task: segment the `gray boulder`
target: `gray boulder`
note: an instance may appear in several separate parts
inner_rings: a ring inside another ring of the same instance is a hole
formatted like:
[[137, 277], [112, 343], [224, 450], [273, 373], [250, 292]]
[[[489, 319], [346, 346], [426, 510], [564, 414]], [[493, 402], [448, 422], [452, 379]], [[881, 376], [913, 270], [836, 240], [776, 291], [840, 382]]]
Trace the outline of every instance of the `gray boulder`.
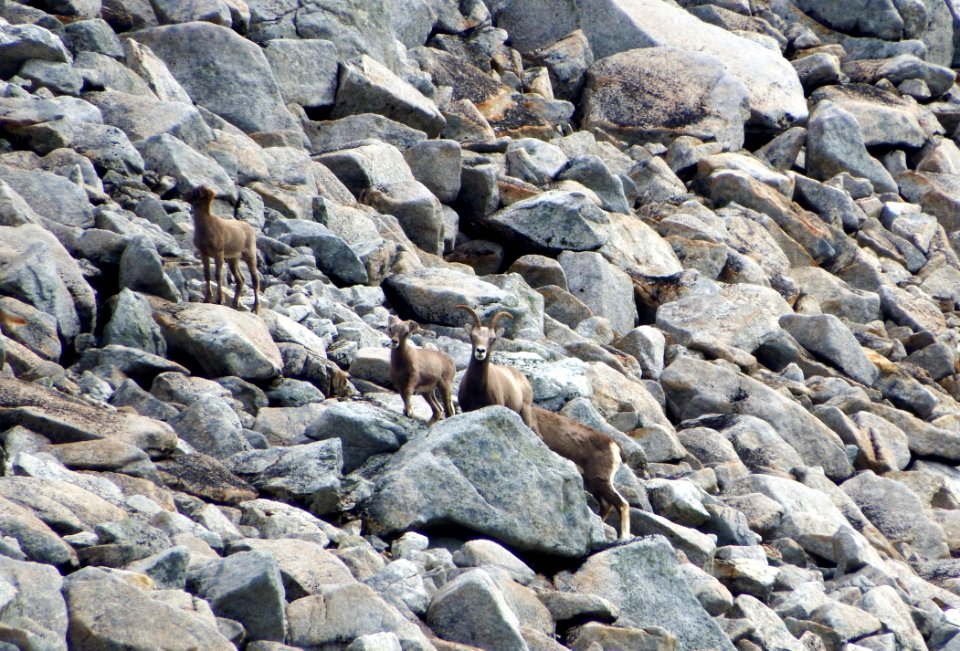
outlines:
[[595, 62], [588, 72], [582, 100], [583, 129], [601, 128], [626, 141], [640, 144], [652, 141], [667, 144], [679, 136], [691, 136], [706, 140], [717, 140], [725, 149], [736, 150], [743, 145], [743, 123], [748, 114], [748, 92], [746, 86], [732, 75], [722, 61], [709, 54], [671, 47], [645, 47], [615, 54]]
[[295, 538], [272, 539], [261, 539], [250, 538], [231, 544], [231, 552], [256, 550], [270, 554], [276, 561], [283, 581], [285, 596], [291, 602], [306, 596], [322, 592], [326, 587], [351, 584], [356, 581], [346, 565], [332, 553], [324, 548], [317, 542]]
[[[565, 2], [553, 0], [542, 11], [520, 2], [509, 3], [509, 8], [498, 16], [498, 23], [503, 25], [504, 16], [516, 12], [536, 11], [535, 17], [522, 21], [524, 26], [511, 32], [511, 40], [519, 50], [524, 51], [546, 44], [568, 34], [579, 26], [587, 36], [597, 59], [636, 48], [673, 47], [716, 57], [732, 75], [746, 86], [749, 101], [750, 121], [771, 128], [782, 128], [794, 121], [802, 121], [807, 115], [803, 92], [795, 72], [779, 52], [720, 28], [703, 22], [681, 8], [655, 0], [589, 0], [578, 2], [574, 11]], [[547, 36], [547, 42], [526, 38], [529, 29]], [[571, 19], [579, 19], [579, 25], [561, 24]]]
[[6, 629], [3, 636], [5, 641], [21, 636], [42, 648], [65, 650], [68, 620], [65, 600], [61, 592], [63, 580], [55, 568], [37, 563], [26, 562], [0, 556], [0, 578], [9, 604], [0, 619]]
[[621, 610], [618, 624], [641, 628], [657, 626], [669, 631], [685, 649], [716, 649], [733, 650], [733, 646], [722, 630], [697, 600], [681, 573], [673, 549], [667, 540], [659, 536], [653, 536], [593, 555], [575, 574], [563, 581], [565, 589], [599, 596], [608, 600]]
[[516, 614], [511, 610], [493, 579], [481, 568], [465, 572], [446, 584], [434, 595], [426, 616], [426, 621], [437, 634], [444, 639], [484, 649], [510, 651], [525, 651], [529, 648], [524, 641]]
[[120, 260], [119, 284], [122, 289], [137, 291], [155, 295], [168, 300], [176, 302], [181, 298], [179, 291], [164, 270], [163, 261], [154, 244], [145, 236], [136, 236], [129, 241]]
[[357, 468], [372, 455], [388, 452], [394, 452], [410, 438], [411, 432], [409, 421], [390, 411], [362, 403], [338, 403], [324, 410], [305, 430], [305, 434], [308, 438], [320, 441], [339, 438], [343, 452], [343, 471], [348, 474]]
[[[80, 333], [81, 326], [72, 295], [58, 272], [56, 259], [53, 253], [53, 246], [44, 238], [18, 251], [14, 247], [11, 251], [20, 254], [4, 260], [5, 264], [0, 271], [0, 291], [14, 297], [55, 318], [59, 332], [63, 337], [71, 339]], [[21, 226], [18, 231], [35, 230], [49, 236], [42, 228], [31, 226]], [[8, 227], [1, 231], [12, 231]]]
[[132, 290], [124, 288], [119, 292], [113, 305], [111, 317], [104, 329], [104, 345], [116, 344], [140, 349], [159, 356], [166, 356], [166, 344], [159, 327], [153, 320], [151, 307], [147, 299]]
[[399, 150], [388, 144], [371, 141], [362, 141], [348, 148], [319, 156], [318, 161], [327, 167], [357, 196], [362, 196], [364, 202], [380, 211], [397, 217], [404, 232], [414, 244], [429, 253], [440, 254], [443, 249], [443, 212], [439, 201], [426, 186], [416, 180]]
[[[272, 69], [284, 101], [288, 103], [292, 102], [306, 107], [331, 106], [337, 94], [337, 70], [339, 66], [337, 48], [332, 42], [318, 39], [303, 40], [282, 38], [264, 42], [263, 52]], [[310, 70], [310, 75], [304, 75], [303, 70]]]
[[[280, 88], [261, 49], [229, 28], [205, 22], [192, 22], [186, 24], [158, 27], [134, 32], [130, 38], [147, 46], [163, 61], [194, 102], [222, 117], [232, 124], [248, 133], [293, 129], [297, 125], [284, 105]], [[234, 92], [237, 88], [244, 89], [241, 93]]]
[[341, 484], [341, 469], [343, 465], [341, 447], [338, 439], [305, 444], [239, 452], [226, 460], [226, 464], [235, 474], [248, 481], [264, 494], [285, 501], [302, 501], [315, 513], [322, 515], [335, 509]]
[[713, 341], [723, 345], [736, 347], [751, 353], [769, 337], [780, 329], [778, 319], [792, 312], [788, 303], [774, 290], [754, 285], [736, 284], [724, 286], [718, 295], [688, 297], [664, 304], [657, 310], [656, 325], [663, 333], [672, 336], [676, 342], [689, 347], [695, 343]]
[[904, 21], [897, 9], [898, 4], [890, 0], [859, 0], [841, 5], [822, 0], [799, 0], [795, 5], [808, 15], [835, 30], [845, 33], [872, 36], [889, 40], [897, 40], [904, 36]]
[[515, 241], [529, 251], [551, 255], [567, 251], [591, 251], [602, 247], [609, 238], [609, 220], [605, 212], [582, 193], [555, 190], [546, 192], [512, 204], [488, 217], [484, 223], [510, 240]]
[[570, 180], [579, 182], [594, 192], [602, 202], [601, 207], [606, 211], [630, 214], [630, 204], [625, 193], [623, 180], [617, 175], [611, 172], [599, 156], [587, 155], [571, 159], [569, 165], [561, 171], [557, 178], [561, 180]]
[[729, 370], [719, 365], [682, 356], [665, 369], [660, 379], [671, 411], [683, 420], [709, 414], [745, 414], [755, 416], [768, 422], [796, 450], [807, 465], [821, 465], [830, 478], [839, 479], [849, 477], [853, 471], [840, 438], [796, 402], [756, 380]]
[[249, 445], [243, 435], [241, 422], [235, 412], [225, 400], [217, 397], [204, 395], [200, 397], [173, 419], [171, 424], [181, 438], [186, 441], [194, 448], [199, 451], [222, 460], [236, 453], [249, 450]]
[[267, 230], [267, 234], [290, 246], [297, 247], [303, 246], [311, 248], [317, 261], [317, 267], [339, 285], [345, 286], [365, 284], [370, 280], [367, 270], [362, 260], [346, 241], [339, 237], [323, 224], [299, 219], [275, 220]]
[[893, 543], [900, 543], [906, 546], [921, 560], [934, 560], [950, 557], [942, 527], [928, 518], [917, 495], [906, 486], [894, 480], [877, 476], [871, 471], [866, 471], [840, 485], [844, 492], [852, 498], [871, 522]]
[[611, 237], [599, 251], [605, 258], [622, 271], [638, 273], [651, 276], [668, 276], [682, 271], [683, 267], [669, 242], [658, 234], [653, 228], [633, 215], [610, 213]]
[[[368, 526], [376, 533], [389, 533], [444, 522], [453, 523], [493, 537], [515, 548], [531, 550], [559, 556], [580, 556], [600, 539], [599, 523], [586, 506], [579, 477], [568, 463], [556, 457], [524, 426], [515, 413], [501, 407], [491, 407], [445, 420], [431, 428], [430, 435], [414, 438], [390, 459], [377, 478], [375, 494], [364, 504]], [[500, 462], [493, 465], [486, 462], [495, 453]]]
[[170, 176], [176, 180], [178, 191], [187, 196], [204, 186], [213, 188], [218, 195], [233, 198], [237, 196], [237, 191], [229, 174], [211, 157], [201, 153], [170, 134], [162, 133], [137, 142], [137, 147], [143, 158], [146, 169], [151, 170], [160, 175]]
[[841, 108], [851, 113], [859, 124], [865, 145], [869, 147], [880, 146], [902, 146], [915, 148], [925, 144], [928, 136], [921, 123], [921, 114], [917, 102], [893, 92], [884, 91], [868, 85], [851, 84], [843, 86], [831, 86], [819, 89], [811, 97], [812, 102], [817, 103], [822, 100], [829, 100]]
[[286, 610], [289, 620], [289, 643], [299, 648], [345, 647], [347, 643], [361, 637], [381, 633], [393, 633], [400, 641], [403, 649], [414, 651], [433, 651], [433, 647], [418, 627], [406, 619], [394, 608], [387, 603], [368, 586], [357, 583], [340, 586], [328, 586], [319, 594], [292, 601]]
[[69, 614], [69, 625], [67, 638], [70, 648], [87, 649], [120, 648], [142, 650], [161, 648], [182, 651], [200, 648], [216, 651], [229, 651], [235, 648], [218, 630], [213, 616], [206, 617], [152, 598], [150, 593], [139, 588], [124, 575], [99, 568], [89, 567], [71, 575], [64, 583], [64, 592]]
[[359, 113], [378, 113], [435, 137], [442, 130], [446, 122], [436, 105], [413, 86], [396, 75], [385, 66], [367, 55], [362, 55], [356, 63], [346, 62], [340, 66], [339, 81], [332, 117], [336, 118]]
[[70, 54], [60, 39], [50, 31], [38, 25], [26, 24], [10, 24], [5, 21], [0, 27], [0, 40], [4, 45], [0, 52], [0, 76], [7, 78], [17, 72], [24, 62], [31, 60], [40, 60], [58, 62], [69, 62], [71, 58]]
[[50, 121], [16, 130], [18, 134], [35, 151], [42, 155], [58, 149], [67, 148], [79, 151], [90, 160], [101, 174], [111, 170], [126, 176], [136, 176], [144, 171], [144, 161], [124, 132], [114, 126], [66, 120]]
[[163, 316], [159, 320], [169, 352], [182, 355], [197, 365], [198, 369], [212, 377], [235, 376], [247, 379], [269, 379], [279, 375], [283, 367], [283, 362], [279, 351], [262, 320], [254, 315], [225, 306], [206, 304], [154, 305]]
[[60, 443], [112, 438], [130, 443], [149, 453], [156, 455], [170, 454], [176, 445], [176, 434], [168, 425], [136, 414], [115, 411], [88, 403], [34, 383], [0, 379], [0, 426], [9, 427], [19, 424], [42, 433], [54, 443]]
[[558, 260], [563, 268], [570, 293], [584, 302], [597, 315], [607, 317], [615, 332], [626, 333], [634, 328], [637, 318], [633, 284], [627, 274], [605, 260], [601, 254], [593, 252], [574, 252], [564, 251], [558, 256]]
[[122, 59], [124, 55], [122, 43], [109, 24], [100, 18], [92, 18], [69, 23], [63, 26], [63, 40], [72, 53], [76, 55], [81, 52], [92, 52], [109, 56], [115, 59]]
[[404, 151], [404, 156], [415, 178], [422, 183], [443, 203], [448, 204], [455, 200], [460, 191], [461, 179], [460, 169], [462, 152], [460, 144], [456, 141], [432, 139], [415, 143]]
[[93, 209], [83, 188], [63, 176], [37, 169], [22, 169], [0, 164], [0, 176], [14, 192], [22, 197], [38, 215], [57, 224], [87, 228], [94, 224]]
[[815, 315], [785, 314], [779, 320], [780, 325], [805, 348], [818, 358], [825, 360], [839, 369], [848, 376], [868, 386], [872, 386], [879, 377], [879, 372], [863, 350], [852, 332], [835, 316], [828, 314]]
[[287, 631], [285, 615], [285, 594], [278, 565], [272, 555], [263, 551], [237, 552], [223, 559], [209, 561], [188, 574], [188, 586], [189, 590], [206, 600], [217, 615], [238, 621], [243, 625], [251, 640], [284, 641]]
[[[473, 307], [484, 321], [500, 310], [513, 314], [513, 319], [501, 321], [510, 337], [530, 327], [536, 333], [542, 333], [542, 296], [532, 291], [511, 292], [483, 279], [448, 268], [432, 267], [389, 276], [382, 286], [389, 301], [401, 314], [408, 315], [420, 322], [457, 326], [461, 325], [470, 317], [464, 312], [456, 308], [459, 303]], [[520, 278], [510, 275], [501, 278]]]
[[855, 117], [849, 112], [832, 102], [826, 100], [817, 104], [810, 117], [807, 127], [807, 171], [817, 179], [824, 180], [844, 171], [871, 181], [877, 190], [883, 192], [897, 192], [897, 185], [887, 170], [867, 152], [860, 127]]
[[175, 101], [158, 101], [152, 97], [114, 90], [85, 93], [84, 98], [99, 109], [105, 123], [121, 129], [134, 143], [162, 134], [166, 133], [199, 150], [214, 138], [210, 127], [204, 122], [199, 110], [193, 105]]

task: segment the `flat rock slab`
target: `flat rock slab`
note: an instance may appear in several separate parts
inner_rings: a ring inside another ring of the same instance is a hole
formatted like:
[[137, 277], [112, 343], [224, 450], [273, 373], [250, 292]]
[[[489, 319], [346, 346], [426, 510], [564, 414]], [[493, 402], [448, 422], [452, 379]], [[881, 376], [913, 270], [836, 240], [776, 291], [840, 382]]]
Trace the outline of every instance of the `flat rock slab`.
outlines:
[[775, 290], [755, 285], [736, 284], [723, 287], [719, 294], [692, 296], [662, 305], [657, 312], [656, 327], [671, 336], [680, 344], [687, 346], [696, 341], [710, 341], [752, 352], [770, 335], [780, 330], [778, 321], [781, 316], [792, 313], [791, 307]]
[[465, 527], [491, 537], [515, 548], [566, 557], [580, 557], [602, 539], [599, 522], [586, 505], [580, 477], [569, 463], [552, 454], [522, 422], [517, 414], [502, 407], [489, 407], [477, 411], [447, 419], [432, 427], [427, 434], [414, 438], [390, 459], [377, 477], [375, 494], [365, 503], [366, 521], [372, 532], [385, 534], [447, 524]]
[[214, 458], [201, 453], [188, 453], [178, 452], [168, 458], [156, 463], [161, 483], [172, 490], [181, 491], [202, 499], [229, 504], [234, 504], [258, 498], [257, 491], [251, 485], [240, 479]]
[[731, 651], [735, 648], [719, 626], [699, 603], [681, 573], [673, 548], [667, 540], [660, 536], [653, 536], [593, 555], [567, 582], [564, 589], [603, 597], [620, 609], [621, 614], [618, 623], [636, 627], [660, 626], [676, 636], [679, 646], [685, 649], [716, 649]]
[[173, 304], [151, 297], [156, 320], [160, 323], [171, 356], [183, 359], [196, 370], [211, 377], [235, 376], [249, 380], [263, 380], [280, 376], [283, 366], [282, 357], [263, 320], [249, 312], [242, 312], [227, 306], [191, 303]]
[[19, 424], [36, 432], [41, 432], [57, 444], [111, 438], [128, 443], [155, 455], [169, 454], [176, 445], [176, 435], [172, 428], [165, 423], [136, 414], [101, 408], [41, 386], [13, 379], [0, 379], [0, 425], [5, 429]]

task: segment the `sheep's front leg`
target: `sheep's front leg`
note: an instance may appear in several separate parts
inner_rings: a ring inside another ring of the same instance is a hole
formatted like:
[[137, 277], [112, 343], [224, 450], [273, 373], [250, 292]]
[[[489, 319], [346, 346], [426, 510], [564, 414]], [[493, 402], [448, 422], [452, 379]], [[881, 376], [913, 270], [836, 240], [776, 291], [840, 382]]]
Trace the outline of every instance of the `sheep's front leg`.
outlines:
[[208, 303], [212, 302], [211, 277], [210, 276], [210, 260], [209, 256], [203, 255], [201, 257], [205, 281], [204, 302]]
[[411, 385], [402, 389], [401, 395], [404, 407], [403, 412], [404, 416], [412, 418], [413, 416], [412, 408], [411, 404], [413, 392], [412, 382]]
[[217, 285], [217, 295], [216, 304], [221, 305], [223, 304], [223, 294], [222, 290], [223, 274], [223, 264], [224, 260], [222, 255], [214, 255], [215, 265], [215, 270]]

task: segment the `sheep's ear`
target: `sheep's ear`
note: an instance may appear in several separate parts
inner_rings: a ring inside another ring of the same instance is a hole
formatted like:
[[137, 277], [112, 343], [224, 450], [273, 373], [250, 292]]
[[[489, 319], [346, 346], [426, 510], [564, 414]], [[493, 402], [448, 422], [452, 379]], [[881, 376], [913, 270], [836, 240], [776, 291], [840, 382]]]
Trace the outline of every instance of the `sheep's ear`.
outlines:
[[503, 327], [497, 327], [495, 331], [495, 334], [497, 338], [501, 338], [505, 332], [505, 328]]
[[470, 322], [466, 322], [463, 326], [468, 337], [470, 337], [474, 328], [474, 324]]
[[412, 321], [408, 322], [410, 329], [410, 333], [424, 333], [425, 331], [420, 324]]

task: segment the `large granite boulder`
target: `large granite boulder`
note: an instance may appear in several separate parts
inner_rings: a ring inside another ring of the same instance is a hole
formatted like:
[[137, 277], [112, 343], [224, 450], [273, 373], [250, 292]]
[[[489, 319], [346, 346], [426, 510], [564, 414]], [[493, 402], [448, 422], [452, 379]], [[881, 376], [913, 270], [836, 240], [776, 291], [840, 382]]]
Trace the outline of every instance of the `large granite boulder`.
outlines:
[[377, 476], [375, 493], [364, 505], [367, 524], [373, 532], [384, 534], [449, 523], [487, 535], [512, 547], [556, 556], [575, 557], [582, 555], [602, 539], [600, 524], [587, 507], [580, 478], [569, 463], [553, 455], [514, 413], [502, 407], [491, 407], [441, 421], [426, 434], [413, 439], [391, 458]]

